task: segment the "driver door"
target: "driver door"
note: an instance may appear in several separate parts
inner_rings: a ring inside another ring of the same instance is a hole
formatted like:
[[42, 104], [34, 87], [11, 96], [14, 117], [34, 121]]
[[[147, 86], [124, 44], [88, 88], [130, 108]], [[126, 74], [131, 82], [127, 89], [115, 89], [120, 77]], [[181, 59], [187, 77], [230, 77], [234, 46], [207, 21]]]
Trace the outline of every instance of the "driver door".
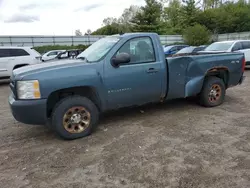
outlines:
[[108, 107], [111, 109], [130, 106], [136, 105], [140, 105], [146, 103], [160, 101], [162, 80], [161, 75], [164, 73], [161, 73], [161, 68], [162, 62], [156, 59], [156, 57], [152, 40], [150, 37], [140, 37], [128, 40], [113, 56], [113, 57], [120, 53], [128, 53], [131, 57], [131, 61], [126, 64], [120, 64], [119, 67], [113, 67], [110, 62], [106, 62], [105, 69], [105, 82], [107, 90], [108, 96]]

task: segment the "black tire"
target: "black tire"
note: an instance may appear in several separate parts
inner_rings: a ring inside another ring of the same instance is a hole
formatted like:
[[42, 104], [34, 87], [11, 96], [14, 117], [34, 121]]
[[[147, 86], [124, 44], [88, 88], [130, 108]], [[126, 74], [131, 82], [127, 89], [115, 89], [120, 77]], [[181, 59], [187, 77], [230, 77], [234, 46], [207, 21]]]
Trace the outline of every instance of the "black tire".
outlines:
[[[71, 140], [87, 136], [91, 134], [93, 132], [97, 125], [99, 120], [99, 112], [96, 106], [92, 101], [85, 97], [79, 96], [71, 96], [63, 99], [57, 103], [54, 109], [52, 114], [51, 125], [53, 130], [62, 138], [67, 140]], [[84, 107], [89, 113], [90, 115], [90, 122], [88, 126], [83, 132], [77, 133], [71, 133], [65, 129], [64, 124], [64, 116], [68, 110], [74, 107]]]
[[[199, 97], [199, 101], [202, 106], [209, 107], [214, 107], [222, 104], [224, 101], [225, 96], [226, 92], [225, 84], [223, 80], [217, 77], [213, 76], [205, 78], [201, 93], [200, 93]], [[216, 92], [216, 95], [211, 95], [212, 92], [213, 94], [212, 87], [214, 91], [215, 90], [219, 91], [221, 92]], [[218, 95], [217, 97], [218, 93], [220, 93], [219, 96]], [[213, 98], [212, 100], [210, 99]], [[214, 97], [211, 97], [212, 96]]]

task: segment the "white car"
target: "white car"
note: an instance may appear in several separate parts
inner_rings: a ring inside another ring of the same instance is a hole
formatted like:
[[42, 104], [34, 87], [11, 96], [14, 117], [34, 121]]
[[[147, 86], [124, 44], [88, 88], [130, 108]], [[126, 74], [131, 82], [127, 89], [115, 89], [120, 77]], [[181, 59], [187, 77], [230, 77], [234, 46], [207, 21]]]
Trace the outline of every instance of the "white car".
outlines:
[[60, 53], [64, 52], [66, 50], [51, 50], [53, 51], [49, 51], [42, 55], [42, 61], [47, 61], [53, 59]]
[[250, 65], [250, 40], [235, 40], [233, 41], [229, 41], [215, 42], [210, 45], [206, 48], [203, 50], [206, 52], [240, 52], [244, 53], [246, 62], [246, 65]]
[[0, 46], [0, 79], [3, 79], [8, 78], [12, 75], [12, 71], [17, 68], [28, 65], [40, 63], [41, 61], [41, 55], [36, 50], [31, 47], [15, 47], [11, 46], [11, 47]]

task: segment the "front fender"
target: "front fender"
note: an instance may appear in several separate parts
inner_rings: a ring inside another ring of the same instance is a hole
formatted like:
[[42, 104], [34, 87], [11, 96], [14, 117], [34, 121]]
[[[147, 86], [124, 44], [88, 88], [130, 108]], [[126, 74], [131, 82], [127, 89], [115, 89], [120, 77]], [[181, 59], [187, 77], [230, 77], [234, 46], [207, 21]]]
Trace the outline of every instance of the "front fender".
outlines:
[[45, 99], [47, 99], [50, 95], [52, 93], [59, 90], [66, 89], [74, 87], [81, 87], [85, 86], [89, 87], [94, 88], [100, 98], [100, 102], [105, 106], [105, 91], [103, 82], [102, 78], [100, 74], [96, 69], [92, 68], [82, 67], [78, 67], [77, 69], [71, 68], [62, 68], [57, 71], [52, 71], [40, 73], [39, 78], [40, 87], [41, 93], [41, 97]]

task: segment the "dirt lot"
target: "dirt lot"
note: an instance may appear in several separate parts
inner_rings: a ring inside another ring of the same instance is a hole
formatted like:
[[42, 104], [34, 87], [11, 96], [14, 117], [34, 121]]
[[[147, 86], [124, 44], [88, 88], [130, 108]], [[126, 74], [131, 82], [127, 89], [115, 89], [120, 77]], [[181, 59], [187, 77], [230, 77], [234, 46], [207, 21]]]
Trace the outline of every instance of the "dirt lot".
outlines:
[[[213, 108], [202, 108], [192, 100], [179, 100], [171, 101], [165, 104], [152, 105], [131, 110], [124, 110], [107, 115], [103, 118], [97, 131], [89, 137], [72, 141], [64, 141], [59, 139], [45, 127], [41, 126], [24, 125], [15, 121], [10, 112], [7, 100], [9, 89], [7, 84], [0, 85], [0, 120], [0, 188], [35, 187], [71, 188], [86, 187], [91, 188], [98, 187], [148, 187], [201, 188], [205, 187], [210, 188], [216, 187], [225, 188], [231, 187], [244, 188], [250, 187], [250, 80], [248, 77], [244, 84], [228, 90], [225, 103], [219, 107]], [[249, 69], [245, 74], [250, 77]]]

